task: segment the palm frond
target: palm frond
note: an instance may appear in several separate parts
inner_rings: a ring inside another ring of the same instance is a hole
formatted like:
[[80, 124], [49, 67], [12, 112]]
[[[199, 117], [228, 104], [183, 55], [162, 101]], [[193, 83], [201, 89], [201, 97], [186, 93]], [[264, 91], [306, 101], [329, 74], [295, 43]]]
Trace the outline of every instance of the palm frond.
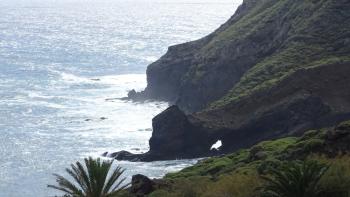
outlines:
[[275, 169], [270, 171], [270, 176], [265, 176], [261, 177], [267, 182], [265, 186], [262, 193], [264, 196], [281, 197], [296, 197], [294, 196], [303, 197], [317, 197], [322, 190], [319, 186], [319, 183], [322, 177], [328, 169], [330, 167], [323, 164], [321, 164], [315, 161], [307, 161], [303, 162], [297, 161], [293, 161], [295, 162], [290, 162], [284, 165], [278, 170]]
[[122, 190], [126, 188], [128, 184], [123, 184], [126, 178], [120, 178], [125, 171], [119, 166], [112, 170], [113, 161], [104, 161], [99, 158], [95, 159], [90, 157], [84, 159], [85, 168], [80, 162], [76, 162], [76, 164], [71, 164], [71, 168], [67, 168], [66, 171], [74, 181], [72, 182], [60, 175], [54, 174], [56, 178], [57, 185], [48, 185], [48, 187], [64, 192], [66, 196], [79, 197], [111, 197], [116, 195]]

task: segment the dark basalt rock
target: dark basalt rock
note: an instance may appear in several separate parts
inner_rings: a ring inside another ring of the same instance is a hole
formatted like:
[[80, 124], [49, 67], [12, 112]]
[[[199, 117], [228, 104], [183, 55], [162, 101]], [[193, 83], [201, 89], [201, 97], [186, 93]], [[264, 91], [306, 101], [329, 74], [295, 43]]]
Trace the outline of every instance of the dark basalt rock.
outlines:
[[125, 101], [142, 102], [146, 101], [147, 100], [154, 100], [150, 97], [146, 96], [145, 91], [137, 92], [135, 92], [137, 91], [133, 89], [129, 91], [126, 97], [118, 98], [119, 99]]
[[143, 175], [139, 174], [136, 175], [132, 176], [131, 186], [129, 190], [129, 192], [135, 196], [140, 197], [144, 196], [154, 191], [156, 189], [154, 188], [155, 182]]
[[[269, 90], [269, 95], [264, 92], [259, 92], [246, 99], [225, 108], [207, 111], [190, 115], [187, 115], [176, 106], [172, 106], [153, 119], [153, 133], [150, 142], [150, 149], [149, 153], [136, 155], [128, 154], [122, 154], [117, 159], [135, 160], [148, 161], [200, 157], [226, 153], [251, 146], [261, 141], [292, 135], [302, 135], [304, 131], [331, 126], [350, 118], [350, 94], [348, 90], [350, 67], [346, 64], [330, 65], [299, 71], [285, 79], [276, 86]], [[209, 151], [210, 147], [218, 140], [222, 140], [222, 146], [219, 152]], [[332, 134], [333, 138], [341, 134], [339, 128], [336, 136]]]
[[128, 92], [128, 96], [124, 99], [127, 99], [135, 101], [142, 101], [144, 98], [142, 93], [140, 92], [136, 92], [133, 88], [132, 90]]
[[323, 148], [324, 148], [326, 153], [331, 156], [335, 156], [339, 154], [343, 154], [348, 153], [350, 152], [350, 122], [349, 122], [345, 124], [342, 124], [333, 129], [328, 131], [326, 137], [325, 142]]
[[151, 179], [146, 176], [139, 174], [132, 176], [131, 187], [128, 189], [129, 193], [131, 196], [142, 197], [146, 196], [156, 190], [165, 188], [169, 189], [170, 185], [169, 182], [163, 179]]
[[156, 155], [160, 158], [171, 159], [192, 158], [210, 155], [217, 152], [210, 151], [211, 146], [218, 140], [216, 134], [210, 134], [209, 131], [197, 122], [196, 118], [190, 116], [186, 116], [184, 112], [180, 110], [177, 106], [172, 106], [160, 114], [155, 117], [152, 122], [153, 127], [153, 131], [152, 136], [150, 140], [150, 149], [149, 154]]
[[132, 90], [128, 92], [128, 98], [133, 99], [137, 96], [137, 92], [133, 89]]
[[117, 160], [122, 160], [137, 161], [139, 160], [138, 155], [139, 154], [133, 154], [127, 151], [119, 151], [121, 152], [116, 152], [111, 154], [110, 157], [112, 157], [116, 159]]
[[216, 134], [209, 134], [206, 129], [196, 125], [195, 119], [188, 118], [177, 106], [172, 106], [152, 119], [153, 129], [152, 137], [149, 142], [150, 146], [150, 150], [146, 153], [142, 154], [133, 154], [126, 151], [121, 151], [110, 155], [118, 160], [141, 161], [167, 160], [191, 158], [219, 154], [221, 152], [210, 150], [210, 147], [218, 140]]

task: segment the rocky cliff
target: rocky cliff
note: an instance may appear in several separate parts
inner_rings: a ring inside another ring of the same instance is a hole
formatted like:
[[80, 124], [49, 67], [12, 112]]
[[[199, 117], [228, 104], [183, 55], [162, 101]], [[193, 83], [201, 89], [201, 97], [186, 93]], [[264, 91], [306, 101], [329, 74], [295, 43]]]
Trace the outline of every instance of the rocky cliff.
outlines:
[[[164, 100], [178, 105], [180, 109], [172, 108], [153, 120], [154, 131], [150, 143], [151, 151], [147, 154], [158, 155], [157, 159], [186, 158], [212, 154], [209, 147], [217, 140], [222, 140], [221, 154], [254, 144], [262, 140], [284, 136], [301, 134], [308, 129], [325, 127], [350, 118], [350, 1], [343, 0], [245, 0], [232, 17], [215, 32], [200, 40], [170, 47], [167, 53], [147, 69], [148, 86], [143, 92], [131, 94], [130, 98], [155, 99]], [[169, 147], [170, 141], [174, 146]]]
[[350, 2], [346, 0], [324, 0], [320, 1], [304, 0], [245, 0], [232, 17], [216, 31], [206, 37], [196, 41], [170, 47], [167, 53], [157, 61], [149, 66], [147, 70], [148, 85], [143, 94], [146, 98], [160, 99], [175, 103], [183, 110], [190, 112], [202, 110], [215, 101], [214, 107], [221, 106], [259, 89], [272, 86], [285, 77], [299, 69], [316, 66], [332, 62], [349, 61], [350, 42], [349, 17]]

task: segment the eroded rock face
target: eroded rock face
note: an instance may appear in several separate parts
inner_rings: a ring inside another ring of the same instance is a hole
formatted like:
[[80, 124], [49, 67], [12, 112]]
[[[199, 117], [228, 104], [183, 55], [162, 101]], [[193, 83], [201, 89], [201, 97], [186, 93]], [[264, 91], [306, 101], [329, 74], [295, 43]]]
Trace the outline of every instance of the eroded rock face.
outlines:
[[[136, 156], [128, 153], [122, 153], [123, 157], [117, 157], [120, 159], [135, 160], [135, 158], [146, 161], [200, 157], [231, 152], [241, 148], [249, 147], [261, 141], [292, 135], [300, 135], [307, 130], [328, 127], [350, 118], [350, 93], [349, 89], [350, 79], [348, 75], [350, 71], [349, 64], [328, 65], [320, 67], [298, 71], [282, 81], [276, 86], [267, 91], [258, 92], [232, 105], [219, 109], [205, 111], [191, 115], [187, 115], [176, 106], [171, 107], [153, 119], [153, 133], [150, 142], [150, 149], [148, 153]], [[220, 151], [209, 151], [210, 147], [218, 140], [222, 140]], [[341, 134], [339, 130], [333, 138]]]
[[187, 115], [176, 106], [171, 106], [153, 119], [153, 132], [150, 141], [150, 149], [149, 154], [164, 159], [171, 159], [192, 158], [218, 154], [221, 152], [214, 150], [210, 150], [212, 145], [218, 140], [220, 139], [221, 131], [209, 127], [209, 128], [202, 124], [195, 116]]
[[176, 106], [172, 106], [160, 114], [155, 117], [152, 121], [153, 125], [153, 131], [152, 136], [149, 142], [150, 146], [150, 154], [156, 155], [162, 158], [188, 158], [208, 153], [210, 148], [210, 140], [208, 135], [199, 128], [192, 124], [186, 115]]

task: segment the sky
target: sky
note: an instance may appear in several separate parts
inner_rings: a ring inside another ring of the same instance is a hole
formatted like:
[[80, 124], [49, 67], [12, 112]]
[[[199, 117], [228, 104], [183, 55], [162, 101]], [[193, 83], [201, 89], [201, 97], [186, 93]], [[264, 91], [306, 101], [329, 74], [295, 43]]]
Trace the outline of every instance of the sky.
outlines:
[[107, 4], [110, 2], [120, 1], [135, 2], [150, 2], [171, 3], [216, 3], [214, 4], [223, 3], [234, 3], [232, 2], [236, 0], [1, 0], [0, 3], [0, 7], [44, 7], [57, 6], [61, 6], [79, 4], [92, 4], [97, 1], [98, 1], [100, 5], [102, 1], [103, 2]]

